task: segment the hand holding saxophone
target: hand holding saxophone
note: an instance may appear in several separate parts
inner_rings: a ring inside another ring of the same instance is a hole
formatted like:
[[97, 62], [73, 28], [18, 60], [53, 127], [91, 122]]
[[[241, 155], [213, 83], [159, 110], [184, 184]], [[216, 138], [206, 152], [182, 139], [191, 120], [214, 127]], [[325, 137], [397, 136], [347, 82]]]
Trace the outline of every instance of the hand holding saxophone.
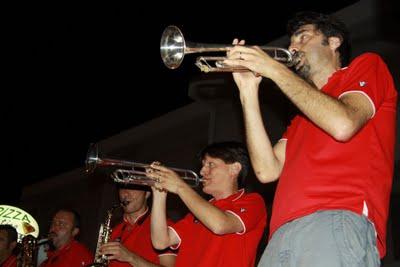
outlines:
[[106, 255], [108, 260], [116, 260], [124, 262], [131, 262], [133, 259], [135, 255], [119, 242], [113, 241], [102, 245], [100, 249], [101, 254]]

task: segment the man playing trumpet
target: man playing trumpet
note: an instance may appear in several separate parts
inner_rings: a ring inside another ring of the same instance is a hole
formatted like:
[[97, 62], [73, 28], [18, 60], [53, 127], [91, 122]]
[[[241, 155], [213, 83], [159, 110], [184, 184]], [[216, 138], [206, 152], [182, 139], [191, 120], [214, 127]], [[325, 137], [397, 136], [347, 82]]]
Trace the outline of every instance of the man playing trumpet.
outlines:
[[[366, 53], [357, 57], [347, 66], [349, 51], [349, 36], [345, 25], [334, 17], [313, 12], [300, 12], [288, 24], [290, 43], [289, 50], [301, 56], [295, 67], [297, 75], [285, 66], [274, 60], [257, 47], [244, 47], [244, 41], [234, 40], [235, 47], [229, 51], [225, 65], [244, 67], [252, 71], [245, 73], [234, 73], [234, 79], [239, 89], [248, 146], [253, 166], [258, 179], [263, 183], [273, 182], [279, 178], [274, 200], [270, 231], [270, 239], [259, 266], [380, 266], [379, 259], [386, 254], [386, 229], [393, 172], [397, 94], [390, 72], [380, 56], [373, 53]], [[294, 118], [280, 141], [273, 146], [264, 126], [259, 106], [259, 86], [262, 77], [271, 79], [287, 97], [301, 112]]]
[[[205, 200], [186, 183], [179, 176], [175, 171], [155, 163], [151, 165], [152, 169], [147, 175], [157, 181], [153, 188], [153, 206], [151, 216], [151, 236], [154, 247], [160, 249], [170, 247], [179, 250], [175, 266], [231, 266], [254, 266], [255, 262], [257, 247], [263, 233], [266, 223], [266, 211], [264, 202], [261, 196], [255, 193], [246, 193], [241, 187], [248, 172], [249, 164], [249, 159], [246, 151], [240, 143], [234, 142], [225, 142], [210, 145], [201, 152], [201, 159], [202, 167], [200, 173], [203, 177], [203, 192], [214, 197], [209, 201]], [[189, 209], [190, 213], [181, 220], [169, 227], [166, 218], [166, 192], [170, 192], [178, 195]]]

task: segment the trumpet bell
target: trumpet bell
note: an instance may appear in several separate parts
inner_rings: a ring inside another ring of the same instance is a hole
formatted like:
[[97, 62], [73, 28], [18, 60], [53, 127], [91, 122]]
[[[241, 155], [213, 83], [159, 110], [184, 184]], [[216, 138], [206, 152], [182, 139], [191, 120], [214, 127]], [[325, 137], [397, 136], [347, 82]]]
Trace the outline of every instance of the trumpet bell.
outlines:
[[160, 49], [161, 57], [164, 63], [167, 67], [171, 69], [175, 69], [179, 67], [183, 60], [185, 53], [186, 44], [182, 32], [176, 26], [170, 25], [163, 32], [160, 43]]
[[93, 172], [96, 167], [98, 162], [99, 162], [98, 152], [98, 148], [96, 144], [90, 144], [87, 154], [85, 163], [86, 167], [86, 172], [90, 173]]
[[[160, 47], [161, 58], [166, 66], [171, 69], [175, 69], [180, 66], [184, 58], [185, 54], [212, 52], [222, 52], [226, 53], [234, 45], [220, 44], [205, 44], [186, 41], [180, 29], [173, 25], [169, 25], [164, 31], [161, 38]], [[197, 58], [195, 65], [203, 72], [245, 72], [250, 70], [242, 66], [229, 66], [224, 64], [223, 61], [227, 57], [223, 56], [201, 56]], [[279, 47], [261, 46], [260, 47], [263, 51], [271, 56], [275, 60], [284, 64], [289, 67], [294, 66], [300, 60], [300, 56], [295, 53], [292, 54], [289, 50]]]
[[[127, 184], [147, 185], [151, 186], [158, 181], [155, 179], [147, 177], [147, 171], [152, 169], [151, 165], [147, 164], [130, 161], [116, 159], [104, 158], [100, 158], [98, 154], [98, 148], [96, 144], [91, 144], [87, 153], [86, 164], [86, 172], [90, 173], [93, 172], [96, 167], [119, 167], [111, 173], [111, 177], [116, 183]], [[202, 180], [194, 171], [186, 169], [174, 168], [168, 168], [174, 171], [186, 182], [190, 185], [194, 187], [199, 186]]]

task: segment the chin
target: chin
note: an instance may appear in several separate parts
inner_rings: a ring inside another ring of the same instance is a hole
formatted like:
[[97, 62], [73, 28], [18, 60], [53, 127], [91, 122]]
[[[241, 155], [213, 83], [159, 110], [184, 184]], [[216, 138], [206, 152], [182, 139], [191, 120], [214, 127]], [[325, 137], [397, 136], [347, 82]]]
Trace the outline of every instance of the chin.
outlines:
[[211, 188], [213, 187], [208, 186], [204, 186], [206, 187], [203, 187], [202, 191], [207, 194], [209, 195], [213, 195], [213, 192], [216, 191]]
[[310, 73], [310, 69], [307, 65], [303, 65], [302, 67], [297, 70], [296, 69], [296, 73], [304, 79], [307, 80], [309, 80]]
[[210, 191], [208, 189], [210, 188], [207, 186], [203, 186], [202, 191], [205, 193], [209, 194]]

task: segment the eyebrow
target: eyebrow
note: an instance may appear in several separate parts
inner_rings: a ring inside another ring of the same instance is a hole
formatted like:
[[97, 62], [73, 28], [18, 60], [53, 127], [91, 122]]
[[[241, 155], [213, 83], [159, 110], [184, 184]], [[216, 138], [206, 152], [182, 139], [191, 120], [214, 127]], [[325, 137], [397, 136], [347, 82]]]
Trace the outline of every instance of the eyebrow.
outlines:
[[300, 29], [293, 34], [293, 35], [297, 37], [299, 35], [304, 32], [308, 31], [308, 29]]

